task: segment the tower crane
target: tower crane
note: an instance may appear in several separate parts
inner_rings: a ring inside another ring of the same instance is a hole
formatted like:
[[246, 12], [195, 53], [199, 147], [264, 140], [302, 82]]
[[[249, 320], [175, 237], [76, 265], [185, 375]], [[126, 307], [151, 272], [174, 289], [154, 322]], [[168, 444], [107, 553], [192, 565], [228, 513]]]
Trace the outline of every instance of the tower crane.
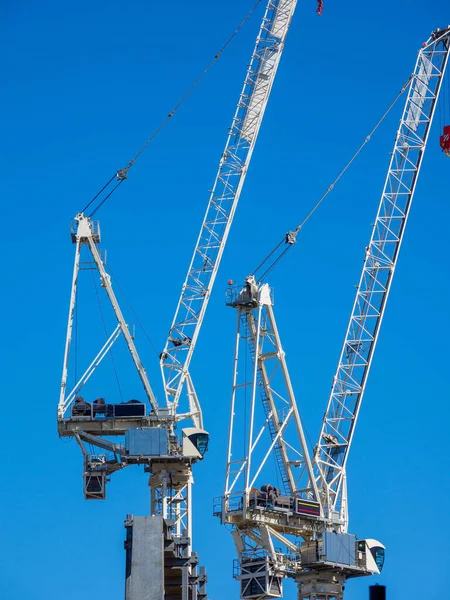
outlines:
[[[72, 225], [72, 241], [75, 245], [75, 256], [58, 415], [59, 436], [73, 436], [82, 450], [84, 465], [84, 494], [86, 499], [105, 499], [106, 484], [111, 474], [131, 464], [143, 465], [150, 476], [151, 517], [128, 517], [126, 521], [127, 576], [126, 600], [165, 598], [169, 599], [206, 598], [204, 571], [197, 572], [197, 559], [192, 550], [192, 465], [202, 459], [207, 449], [209, 436], [203, 428], [202, 412], [189, 371], [189, 367], [252, 155], [297, 2], [293, 0], [268, 0], [218, 171], [194, 252], [160, 362], [165, 394], [165, 406], [159, 404], [141, 360], [130, 329], [125, 320], [100, 251], [100, 224], [82, 212], [77, 214]], [[83, 248], [87, 250], [89, 267], [97, 271], [115, 315], [117, 325], [71, 391], [67, 389], [70, 352]], [[90, 402], [80, 393], [120, 336], [123, 336], [144, 389], [144, 401], [108, 402], [102, 397]], [[112, 191], [126, 178], [126, 170], [119, 170]], [[183, 426], [179, 437], [177, 424], [188, 422], [193, 426]], [[100, 453], [88, 450], [91, 446], [100, 449]]]
[[[346, 467], [364, 392], [400, 249], [450, 51], [450, 27], [434, 31], [420, 51], [408, 87], [407, 96], [369, 244], [366, 249], [362, 272], [318, 441], [311, 459], [273, 310], [273, 292], [267, 282], [258, 280], [255, 274], [247, 278], [243, 287], [228, 288], [226, 304], [237, 309], [237, 323], [227, 459], [224, 495], [216, 502], [214, 511], [222, 522], [231, 526], [238, 557], [235, 570], [242, 598], [281, 598], [283, 577], [292, 577], [298, 585], [298, 599], [342, 600], [346, 579], [380, 573], [383, 566], [385, 551], [384, 545], [373, 539], [360, 540], [348, 532], [348, 512], [346, 478]], [[296, 231], [287, 233], [286, 244], [294, 244]], [[277, 486], [265, 483], [276, 476], [280, 482]], [[275, 263], [280, 259], [272, 254]]]

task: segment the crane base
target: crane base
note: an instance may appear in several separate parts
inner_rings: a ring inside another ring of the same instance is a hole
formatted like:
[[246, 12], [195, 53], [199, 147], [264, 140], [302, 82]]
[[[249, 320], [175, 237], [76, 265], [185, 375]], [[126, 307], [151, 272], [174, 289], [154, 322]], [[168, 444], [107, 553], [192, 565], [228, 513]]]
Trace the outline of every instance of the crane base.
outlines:
[[167, 520], [160, 516], [137, 517], [129, 515], [125, 521], [126, 535], [125, 547], [126, 553], [126, 571], [125, 600], [183, 600], [188, 599], [207, 600], [206, 587], [207, 575], [204, 567], [198, 568], [198, 559], [197, 554], [188, 552], [189, 540], [185, 537], [175, 537], [172, 532], [173, 522]]

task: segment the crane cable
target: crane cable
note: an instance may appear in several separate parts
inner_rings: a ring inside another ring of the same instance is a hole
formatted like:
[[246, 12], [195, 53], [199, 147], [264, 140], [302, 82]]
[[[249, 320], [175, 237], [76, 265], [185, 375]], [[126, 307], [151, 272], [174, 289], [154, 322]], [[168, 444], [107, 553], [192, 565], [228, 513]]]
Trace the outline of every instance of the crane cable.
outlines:
[[109, 271], [111, 275], [112, 279], [117, 286], [124, 298], [131, 312], [134, 316], [138, 324], [148, 341], [153, 351], [159, 360], [159, 352], [157, 351], [155, 346], [134, 309], [122, 288], [117, 278], [112, 271], [109, 265]]
[[117, 183], [113, 188], [101, 201], [88, 217], [91, 218], [116, 190], [128, 176], [128, 170], [133, 166], [136, 161], [176, 112], [181, 107], [221, 55], [243, 27], [253, 14], [263, 0], [257, 0], [250, 10], [223, 45], [177, 103], [171, 111], [164, 118], [159, 125], [153, 132], [144, 144], [128, 163], [125, 168], [118, 170], [103, 187], [90, 201], [81, 212], [84, 213], [99, 197], [110, 185], [117, 178]]
[[405, 91], [411, 81], [413, 76], [411, 75], [401, 89], [389, 106], [364, 140], [338, 175], [307, 214], [298, 226], [293, 230], [288, 232], [256, 268], [252, 273], [253, 277], [259, 271], [285, 242], [286, 247], [267, 268], [261, 276], [258, 276], [259, 283], [275, 268], [285, 255], [290, 248], [296, 243], [296, 237], [298, 233], [312, 216], [348, 169], [355, 160], [366, 144], [370, 141], [372, 136], [387, 116], [398, 100]]
[[[104, 331], [107, 338], [108, 332], [104, 315], [102, 307], [99, 293], [95, 277], [92, 268], [91, 271], [95, 292], [100, 313]], [[112, 347], [109, 347], [108, 353], [111, 359], [111, 362], [117, 385], [118, 389], [122, 402], [124, 400], [119, 377], [116, 366], [112, 350]]]

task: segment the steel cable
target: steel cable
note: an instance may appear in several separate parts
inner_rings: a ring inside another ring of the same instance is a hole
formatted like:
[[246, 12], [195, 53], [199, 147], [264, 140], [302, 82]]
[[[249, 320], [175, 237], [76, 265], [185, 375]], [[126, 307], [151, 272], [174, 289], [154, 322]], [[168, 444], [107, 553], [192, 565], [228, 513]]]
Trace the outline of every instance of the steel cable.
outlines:
[[[410, 76], [389, 106], [358, 148], [344, 167], [315, 204], [297, 227], [282, 238], [282, 239], [264, 259], [252, 273], [253, 276], [262, 268], [283, 243], [288, 244], [283, 251], [268, 267], [261, 276], [258, 276], [258, 280], [261, 281], [275, 268], [291, 247], [295, 244], [295, 240], [298, 233], [312, 216], [348, 169], [352, 164], [360, 153], [366, 144], [370, 141], [372, 136], [387, 116], [398, 100], [405, 91], [413, 76]], [[288, 236], [291, 236], [290, 241], [288, 241]]]
[[113, 273], [109, 266], [109, 271], [114, 281], [117, 285], [125, 300], [130, 310], [136, 319], [139, 326], [143, 332], [156, 356], [159, 358], [159, 354], [149, 335], [148, 334], [145, 329], [136, 312], [124, 292], [117, 278]]

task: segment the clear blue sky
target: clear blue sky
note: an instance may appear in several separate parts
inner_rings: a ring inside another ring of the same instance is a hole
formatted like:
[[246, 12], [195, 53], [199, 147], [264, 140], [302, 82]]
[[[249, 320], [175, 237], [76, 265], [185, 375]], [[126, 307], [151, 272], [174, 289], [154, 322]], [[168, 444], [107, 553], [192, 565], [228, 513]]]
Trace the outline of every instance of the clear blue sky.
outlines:
[[[145, 474], [132, 467], [112, 478], [106, 502], [84, 502], [82, 495], [80, 454], [74, 442], [64, 443], [56, 434], [56, 416], [73, 256], [68, 227], [71, 219], [118, 167], [123, 167], [240, 21], [254, 0], [149, 2], [144, 0], [76, 2], [5, 0], [1, 6], [2, 86], [2, 300], [2, 526], [0, 597], [4, 600], [122, 599], [124, 582], [123, 520], [127, 513], [147, 514], [149, 500]], [[324, 17], [316, 17], [314, 0], [299, 3], [192, 367], [212, 443], [207, 458], [195, 471], [195, 547], [208, 570], [210, 600], [238, 598], [238, 587], [232, 576], [232, 537], [212, 516], [212, 498], [222, 492], [235, 314], [223, 304], [227, 279], [242, 279], [285, 231], [297, 224], [344, 164], [409, 76], [419, 47], [433, 29], [450, 23], [450, 11], [446, 0], [383, 0], [368, 3], [325, 0]], [[360, 537], [378, 537], [388, 548], [385, 570], [378, 581], [389, 587], [389, 600], [420, 600], [427, 579], [427, 600], [442, 600], [450, 554], [450, 526], [445, 515], [450, 486], [446, 461], [449, 411], [448, 354], [450, 290], [448, 264], [450, 159], [443, 157], [438, 145], [441, 124], [436, 115], [349, 463], [350, 530]], [[162, 348], [188, 264], [261, 17], [260, 9], [185, 105], [130, 172], [130, 178], [100, 214], [109, 263], [158, 349]], [[397, 106], [364, 152], [303, 233], [297, 246], [273, 276], [278, 322], [305, 424], [312, 439], [317, 437], [383, 182], [402, 104]], [[137, 335], [146, 366], [159, 395], [161, 391], [157, 360], [142, 334]], [[95, 301], [85, 303], [85, 320], [79, 327], [88, 351], [91, 325], [99, 319]], [[346, 600], [366, 600], [369, 580], [348, 583]], [[295, 586], [286, 584], [285, 598], [295, 600]]]

